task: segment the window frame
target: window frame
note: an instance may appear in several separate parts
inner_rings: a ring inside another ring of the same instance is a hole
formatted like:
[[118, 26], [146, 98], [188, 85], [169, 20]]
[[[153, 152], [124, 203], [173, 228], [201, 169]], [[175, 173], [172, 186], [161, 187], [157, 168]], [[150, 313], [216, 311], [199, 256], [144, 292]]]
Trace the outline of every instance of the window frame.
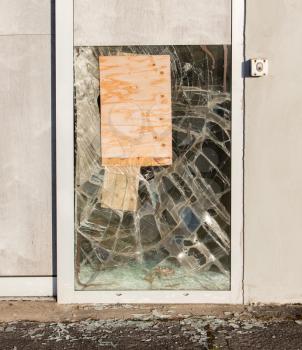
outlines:
[[232, 0], [232, 122], [231, 137], [232, 147], [231, 158], [232, 162], [231, 169], [232, 175], [231, 184], [231, 287], [229, 291], [150, 290], [138, 291], [76, 291], [74, 287], [74, 132], [73, 77], [74, 21], [73, 17], [74, 9], [74, 0], [56, 1], [56, 144], [57, 166], [57, 295], [58, 303], [162, 303], [166, 304], [185, 303], [220, 303], [239, 304], [243, 302], [243, 124], [244, 113], [243, 106], [244, 97], [242, 70], [242, 64], [244, 56], [244, 0]]

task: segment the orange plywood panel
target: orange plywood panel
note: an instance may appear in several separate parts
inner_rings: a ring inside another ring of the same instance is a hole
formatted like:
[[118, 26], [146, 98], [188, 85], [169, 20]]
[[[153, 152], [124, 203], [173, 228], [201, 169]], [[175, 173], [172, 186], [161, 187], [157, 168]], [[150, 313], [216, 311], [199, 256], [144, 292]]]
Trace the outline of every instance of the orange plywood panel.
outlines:
[[126, 211], [136, 211], [137, 208], [139, 179], [140, 169], [139, 167], [120, 167], [116, 166], [110, 167], [111, 166], [106, 166], [104, 175], [104, 179], [101, 196], [101, 203], [102, 207], [106, 207], [114, 209]]
[[100, 56], [99, 60], [100, 66], [101, 117], [101, 147], [102, 165], [119, 166], [145, 166], [168, 165], [172, 163], [172, 136], [170, 55], [130, 55], [128, 56]]

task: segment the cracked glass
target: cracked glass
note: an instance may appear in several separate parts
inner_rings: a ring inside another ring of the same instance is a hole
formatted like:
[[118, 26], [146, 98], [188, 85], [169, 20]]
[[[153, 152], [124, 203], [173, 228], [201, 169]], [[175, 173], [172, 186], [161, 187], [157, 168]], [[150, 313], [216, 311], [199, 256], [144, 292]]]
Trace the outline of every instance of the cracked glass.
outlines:
[[[110, 47], [74, 47], [75, 192], [75, 290], [213, 290], [230, 290], [231, 193], [231, 45], [195, 46], [132, 46]], [[170, 165], [150, 166], [109, 166], [102, 164], [101, 139], [101, 117], [100, 71], [99, 56], [120, 56], [147, 55], [166, 55], [170, 57], [172, 123], [172, 161]], [[122, 197], [114, 206], [110, 194]], [[105, 201], [105, 192], [109, 200]]]

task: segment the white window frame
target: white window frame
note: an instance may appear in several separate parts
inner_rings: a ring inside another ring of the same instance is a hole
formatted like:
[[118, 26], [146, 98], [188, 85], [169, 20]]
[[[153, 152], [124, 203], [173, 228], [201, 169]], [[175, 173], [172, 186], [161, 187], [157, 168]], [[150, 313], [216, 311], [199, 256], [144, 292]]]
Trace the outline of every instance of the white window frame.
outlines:
[[74, 136], [73, 75], [73, 0], [62, 0], [56, 2], [56, 98], [57, 108], [56, 112], [57, 144], [57, 267], [58, 274], [57, 281], [57, 294], [59, 303], [195, 303], [222, 303], [239, 304], [243, 302], [243, 168], [243, 79], [242, 74], [244, 26], [244, 0], [232, 0], [232, 143], [231, 213], [231, 291], [195, 291], [181, 290], [157, 291], [153, 290], [135, 291], [76, 291], [74, 287]]

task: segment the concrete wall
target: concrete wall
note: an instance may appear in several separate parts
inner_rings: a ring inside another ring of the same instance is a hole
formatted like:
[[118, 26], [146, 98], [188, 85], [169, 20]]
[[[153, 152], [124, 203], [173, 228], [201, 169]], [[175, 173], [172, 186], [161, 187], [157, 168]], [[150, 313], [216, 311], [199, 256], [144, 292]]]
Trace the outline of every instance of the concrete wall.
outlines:
[[1, 124], [0, 133], [0, 240], [0, 275], [4, 276], [35, 275], [49, 275], [53, 274], [52, 253], [52, 243], [51, 151], [51, 0], [0, 0], [0, 120]]
[[[302, 301], [302, 260], [301, 256], [302, 236], [301, 201], [302, 189], [300, 157], [302, 121], [300, 109], [302, 74], [299, 69], [302, 55], [302, 26], [301, 22], [302, 4], [300, 0], [247, 0], [246, 19], [246, 58], [261, 56], [268, 58], [270, 63], [270, 74], [267, 78], [246, 79], [245, 172], [245, 302], [289, 302]], [[0, 0], [0, 77], [1, 81], [0, 102], [0, 184], [0, 275], [52, 275], [51, 173], [51, 57], [50, 0]], [[83, 7], [87, 6], [87, 0], [82, 0]], [[75, 29], [80, 30], [81, 22]]]
[[302, 74], [301, 70], [302, 56], [302, 24], [301, 20], [302, 6], [301, 0], [247, 0], [246, 17], [246, 57], [265, 57], [269, 59], [270, 69], [268, 78], [254, 78], [246, 79], [246, 108], [245, 194], [245, 302], [289, 302], [302, 301], [302, 259], [301, 255], [302, 239], [302, 181], [301, 177], [302, 167], [301, 157], [302, 141], [301, 133], [302, 129], [301, 100]]
[[231, 40], [231, 0], [192, 0], [188, 2], [183, 0], [127, 0], [74, 0], [74, 46], [121, 45], [158, 45], [172, 44], [176, 45], [187, 44], [203, 45], [210, 44], [229, 44]]

